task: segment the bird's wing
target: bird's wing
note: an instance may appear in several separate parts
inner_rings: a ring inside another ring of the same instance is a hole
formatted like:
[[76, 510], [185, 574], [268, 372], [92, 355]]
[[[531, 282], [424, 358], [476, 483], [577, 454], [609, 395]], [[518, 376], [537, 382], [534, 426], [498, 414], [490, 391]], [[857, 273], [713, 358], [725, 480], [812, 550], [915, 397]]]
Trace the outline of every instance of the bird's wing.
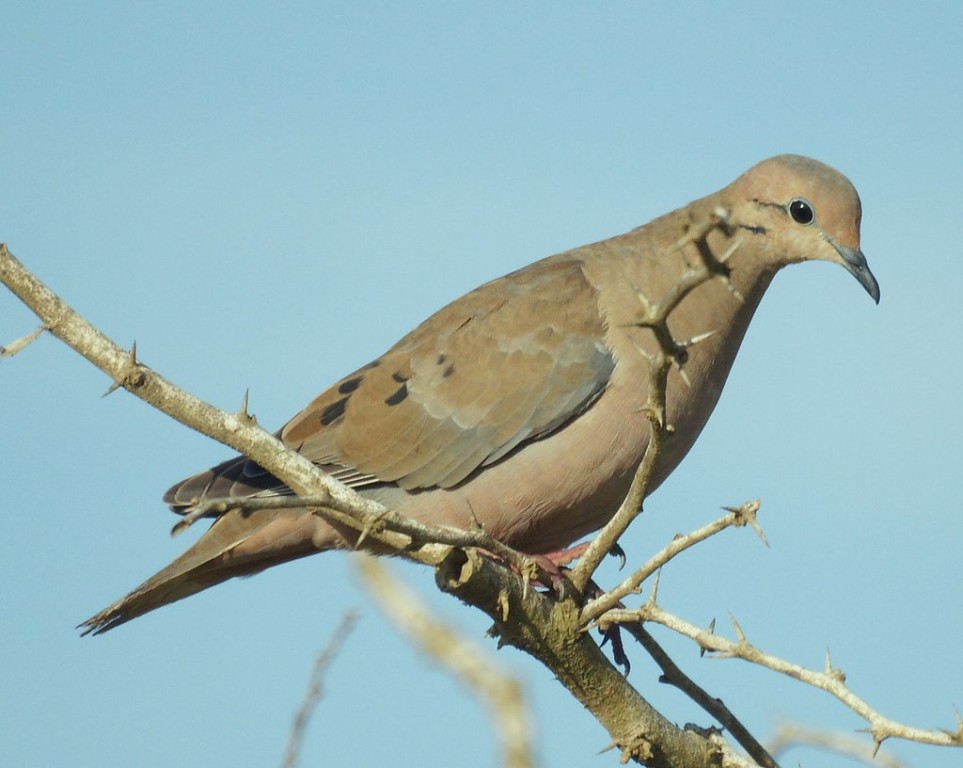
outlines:
[[[393, 482], [406, 489], [455, 486], [484, 465], [494, 463], [521, 445], [554, 432], [591, 405], [605, 388], [616, 362], [604, 341], [605, 327], [599, 311], [596, 289], [588, 282], [577, 259], [555, 258], [543, 261], [481, 286], [440, 310], [376, 360], [333, 385], [284, 426], [278, 434], [283, 441], [351, 486]], [[166, 500], [181, 506], [201, 497], [285, 492], [284, 486], [253, 463], [240, 456], [172, 488]]]

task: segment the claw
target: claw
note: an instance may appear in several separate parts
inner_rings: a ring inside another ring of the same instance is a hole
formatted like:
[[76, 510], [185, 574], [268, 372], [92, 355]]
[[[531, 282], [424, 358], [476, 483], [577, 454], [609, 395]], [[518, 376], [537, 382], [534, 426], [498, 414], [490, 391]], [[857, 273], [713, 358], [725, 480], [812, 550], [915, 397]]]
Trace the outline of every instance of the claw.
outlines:
[[603, 638], [600, 647], [604, 647], [607, 642], [611, 642], [614, 663], [623, 668], [623, 675], [627, 678], [631, 669], [631, 665], [625, 651], [620, 630], [620, 625], [614, 624], [603, 630], [599, 630]]
[[627, 560], [626, 554], [623, 548], [616, 542], [610, 549], [608, 553], [611, 556], [618, 557], [620, 561], [619, 566], [619, 570], [622, 570], [626, 564]]

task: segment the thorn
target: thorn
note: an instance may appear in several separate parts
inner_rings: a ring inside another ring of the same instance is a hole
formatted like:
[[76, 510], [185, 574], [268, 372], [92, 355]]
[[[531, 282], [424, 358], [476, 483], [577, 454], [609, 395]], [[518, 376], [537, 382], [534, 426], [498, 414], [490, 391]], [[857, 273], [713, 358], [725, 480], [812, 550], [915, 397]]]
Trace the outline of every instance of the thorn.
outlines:
[[834, 668], [832, 665], [831, 653], [827, 647], [826, 660], [826, 675], [836, 681], [842, 684], [845, 684], [846, 678], [845, 672], [838, 668]]
[[737, 636], [739, 640], [739, 642], [743, 644], [747, 642], [745, 634], [736, 618], [730, 612], [730, 621]]
[[614, 741], [612, 741], [604, 747], [599, 750], [596, 754], [600, 755], [612, 750], [618, 748], [618, 744]]
[[42, 333], [48, 329], [47, 324], [43, 324], [27, 335], [15, 340], [6, 346], [0, 346], [0, 357], [12, 357], [22, 350], [38, 338]]
[[362, 544], [369, 534], [380, 528], [380, 523], [387, 513], [387, 511], [383, 511], [367, 520], [361, 530], [358, 538], [354, 545], [354, 549], [359, 550]]
[[689, 348], [697, 344], [698, 344], [714, 335], [719, 331], [716, 330], [712, 330], [692, 337], [688, 340], [682, 343], [685, 348]]
[[470, 500], [468, 502], [468, 509], [470, 516], [470, 526], [471, 530], [484, 532], [484, 527], [478, 519]]
[[111, 394], [122, 386], [121, 382], [114, 381], [108, 388], [101, 396], [101, 398], [104, 398]]
[[723, 506], [722, 509], [733, 514], [735, 517], [733, 524], [738, 527], [749, 526], [766, 546], [770, 547], [767, 538], [762, 528], [757, 519], [757, 513], [761, 506], [761, 498], [756, 500], [744, 503], [736, 507]]
[[639, 301], [645, 309], [645, 315], [648, 320], [651, 316], [651, 303], [648, 299], [646, 295], [640, 290], [636, 288], [636, 294]]
[[[744, 242], [741, 238], [734, 241], [721, 257], [718, 260], [719, 264], [725, 266], [731, 257]], [[741, 303], [745, 303], [745, 299], [732, 283], [729, 274], [724, 275], [720, 275], [724, 281], [731, 294]]]
[[717, 220], [717, 224], [727, 228], [730, 226], [730, 211], [722, 206], [718, 206], [713, 210], [713, 214]]
[[528, 568], [523, 568], [519, 570], [523, 582], [522, 599], [526, 600], [529, 595], [531, 580], [531, 576]]
[[729, 290], [732, 295], [739, 303], [743, 304], [745, 303], [745, 299], [739, 290], [732, 284], [730, 280], [726, 279], [726, 284]]
[[[714, 617], [708, 625], [707, 630], [709, 634], [714, 636], [715, 634], [716, 619]], [[700, 657], [704, 657], [704, 656], [707, 651], [705, 647], [700, 645]]]
[[137, 388], [143, 385], [145, 378], [143, 371], [139, 370], [140, 364], [137, 358], [137, 345], [135, 339], [128, 354], [121, 377], [115, 380], [106, 391], [102, 394], [102, 398], [106, 397], [121, 387], [130, 388]]
[[509, 616], [509, 603], [507, 591], [503, 589], [499, 591], [497, 599], [497, 604], [501, 611], [502, 621], [503, 623], [507, 623]]
[[250, 426], [253, 426], [257, 424], [257, 420], [255, 416], [251, 415], [248, 410], [249, 404], [249, 389], [246, 387], [242, 402], [241, 407], [236, 416], [238, 420]]
[[725, 252], [718, 260], [720, 263], [725, 264], [744, 242], [741, 237], [733, 242]]

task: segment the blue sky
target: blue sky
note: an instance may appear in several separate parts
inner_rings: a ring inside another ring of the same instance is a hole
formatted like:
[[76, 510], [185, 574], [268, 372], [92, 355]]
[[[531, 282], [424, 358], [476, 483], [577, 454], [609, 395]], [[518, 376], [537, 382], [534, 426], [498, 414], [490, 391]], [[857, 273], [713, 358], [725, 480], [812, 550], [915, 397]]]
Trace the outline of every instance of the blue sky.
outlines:
[[[0, 128], [0, 240], [65, 299], [123, 345], [136, 339], [142, 360], [211, 403], [236, 410], [247, 387], [260, 423], [276, 428], [326, 385], [374, 357], [436, 308], [478, 284], [545, 255], [621, 232], [722, 186], [758, 160], [786, 151], [815, 156], [849, 174], [863, 198], [863, 248], [883, 290], [878, 308], [843, 270], [824, 264], [803, 264], [780, 273], [757, 314], [720, 404], [698, 444], [622, 541], [632, 563], [719, 514], [718, 507], [760, 497], [769, 550], [746, 532], [728, 532], [665, 570], [659, 593], [665, 607], [701, 624], [735, 615], [752, 641], [774, 653], [819, 669], [827, 646], [857, 693], [890, 717], [925, 727], [953, 727], [953, 707], [963, 707], [961, 584], [963, 580], [963, 259], [963, 6], [958, 3], [492, 3], [488, 4], [11, 2], [5, 5]], [[391, 629], [365, 597], [345, 555], [315, 557], [219, 587], [98, 638], [79, 639], [73, 627], [175, 557], [186, 544], [166, 535], [174, 520], [159, 500], [169, 484], [227, 456], [227, 450], [174, 424], [123, 392], [101, 400], [106, 378], [51, 337], [0, 363], [0, 461], [5, 469], [4, 534], [0, 539], [0, 765], [277, 765], [312, 664], [347, 609], [359, 607], [363, 618], [327, 676], [325, 695], [306, 735], [303, 765], [447, 766], [496, 764], [487, 715], [469, 695]], [[616, 765], [606, 734], [538, 665], [483, 638], [484, 618], [433, 592], [430, 574], [393, 562], [395, 572], [521, 679], [531, 697], [543, 765]], [[686, 669], [764, 737], [780, 719], [853, 731], [863, 723], [827, 696], [738, 662], [701, 659], [692, 646], [659, 633]], [[709, 722], [679, 695], [662, 687], [641, 649], [630, 647], [633, 683], [673, 720]], [[33, 317], [0, 291], [0, 345], [34, 328]], [[883, 747], [919, 766], [958, 766], [959, 752], [895, 744]], [[794, 751], [785, 764], [842, 766], [850, 763]]]

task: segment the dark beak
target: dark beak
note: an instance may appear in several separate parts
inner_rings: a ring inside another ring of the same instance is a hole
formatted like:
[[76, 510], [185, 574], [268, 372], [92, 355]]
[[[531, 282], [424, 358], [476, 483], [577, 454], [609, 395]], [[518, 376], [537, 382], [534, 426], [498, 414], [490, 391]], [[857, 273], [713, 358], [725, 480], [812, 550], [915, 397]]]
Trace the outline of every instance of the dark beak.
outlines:
[[870, 270], [865, 257], [861, 250], [854, 250], [835, 242], [831, 242], [841, 257], [845, 268], [856, 278], [878, 305], [880, 294], [878, 282]]

